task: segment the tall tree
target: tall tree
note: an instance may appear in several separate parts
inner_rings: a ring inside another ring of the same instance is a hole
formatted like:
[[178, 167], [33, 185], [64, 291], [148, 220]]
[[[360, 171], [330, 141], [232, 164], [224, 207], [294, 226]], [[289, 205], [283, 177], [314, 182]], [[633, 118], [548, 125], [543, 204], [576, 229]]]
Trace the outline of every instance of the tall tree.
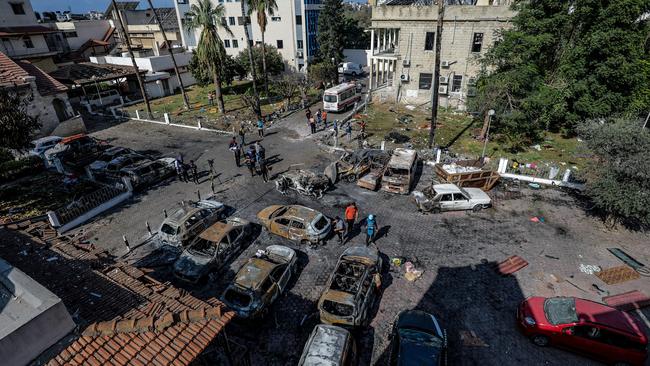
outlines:
[[34, 98], [22, 93], [18, 87], [14, 88], [2, 87], [0, 90], [0, 148], [24, 150], [28, 147], [35, 133], [41, 126], [37, 118], [28, 114], [27, 110]]
[[252, 15], [253, 11], [256, 13], [257, 21], [261, 31], [262, 49], [262, 62], [264, 78], [264, 85], [267, 98], [269, 97], [268, 80], [268, 76], [266, 64], [266, 52], [265, 37], [266, 27], [268, 23], [268, 19], [267, 14], [272, 17], [278, 8], [276, 0], [248, 0], [249, 4], [249, 15]]
[[494, 127], [516, 139], [521, 135], [530, 140], [539, 139], [541, 131], [546, 130], [574, 133], [577, 123], [585, 120], [615, 116], [635, 115], [650, 104], [650, 94], [647, 87], [650, 82], [650, 54], [648, 44], [650, 21], [645, 15], [650, 11], [650, 3], [646, 0], [584, 1], [563, 1], [545, 0], [529, 1], [517, 0], [514, 7], [518, 14], [512, 19], [513, 27], [500, 33], [498, 41], [482, 60], [486, 72], [479, 80], [477, 101], [489, 101], [493, 104], [475, 108], [484, 110], [493, 109], [497, 112]]
[[338, 64], [343, 61], [343, 50], [346, 37], [345, 34], [345, 24], [343, 14], [343, 7], [342, 0], [325, 0], [324, 5], [319, 14], [317, 39], [319, 47], [319, 56], [329, 67], [329, 78], [333, 85], [338, 82]]
[[[269, 45], [266, 48], [266, 70], [269, 75], [274, 76], [281, 74], [284, 70], [284, 59], [276, 47]], [[247, 74], [251, 74], [250, 62], [247, 51], [242, 51], [235, 57], [235, 61], [238, 65], [240, 69], [245, 69]], [[258, 71], [263, 68], [263, 49], [261, 45], [257, 45], [252, 48], [253, 59], [255, 67]]]
[[223, 67], [226, 59], [226, 52], [222, 41], [218, 33], [218, 29], [221, 28], [226, 31], [229, 35], [234, 36], [228, 25], [220, 21], [225, 13], [224, 7], [220, 4], [215, 6], [210, 0], [199, 0], [197, 4], [192, 4], [188, 14], [189, 20], [186, 24], [187, 29], [192, 30], [201, 30], [198, 46], [195, 53], [200, 63], [209, 69], [212, 74], [214, 82], [218, 108], [221, 113], [225, 113], [225, 106], [222, 93], [222, 81], [220, 69]]
[[259, 96], [256, 85], [257, 76], [252, 49], [252, 44], [253, 42], [250, 36], [249, 27], [250, 22], [250, 18], [247, 14], [246, 7], [247, 6], [251, 7], [247, 4], [247, 1], [242, 0], [240, 1], [241, 11], [246, 41], [247, 50], [251, 67], [251, 75], [253, 80], [252, 84], [252, 88], [253, 92], [251, 98], [252, 102], [250, 103], [251, 107], [254, 111], [258, 118], [261, 117], [261, 110]]

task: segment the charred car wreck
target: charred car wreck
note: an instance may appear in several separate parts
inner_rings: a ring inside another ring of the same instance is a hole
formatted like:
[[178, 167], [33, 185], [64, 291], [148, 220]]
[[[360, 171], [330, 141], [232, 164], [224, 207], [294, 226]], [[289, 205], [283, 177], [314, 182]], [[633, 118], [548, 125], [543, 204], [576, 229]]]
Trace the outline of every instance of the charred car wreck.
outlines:
[[331, 184], [330, 178], [322, 174], [318, 174], [307, 170], [294, 170], [281, 174], [275, 181], [277, 190], [283, 194], [287, 194], [288, 190], [293, 190], [303, 195], [319, 198], [328, 190]]
[[326, 288], [319, 301], [318, 305], [321, 322], [328, 324], [339, 324], [351, 326], [364, 326], [369, 323], [372, 309], [377, 299], [381, 285], [381, 260], [377, 249], [370, 247], [350, 247], [344, 251], [338, 261], [333, 274], [329, 278]]
[[400, 148], [395, 149], [386, 169], [383, 174], [381, 188], [385, 191], [393, 193], [408, 194], [413, 183], [417, 166], [417, 154], [415, 150]]
[[183, 203], [180, 208], [173, 212], [169, 217], [165, 218], [158, 231], [158, 238], [163, 245], [181, 248], [188, 244], [193, 238], [218, 220], [225, 216], [225, 206], [220, 202], [209, 198], [197, 202], [191, 201]]
[[311, 243], [318, 243], [324, 240], [329, 234], [331, 227], [331, 220], [321, 213], [308, 207], [297, 205], [272, 205], [259, 212], [257, 216], [260, 221], [267, 229], [271, 233], [306, 244]]
[[345, 180], [351, 183], [364, 176], [374, 169], [383, 169], [390, 158], [390, 154], [384, 150], [376, 149], [362, 149], [353, 152], [344, 154], [338, 161], [331, 163], [326, 170], [325, 174], [330, 177], [335, 177], [334, 182], [341, 180]]

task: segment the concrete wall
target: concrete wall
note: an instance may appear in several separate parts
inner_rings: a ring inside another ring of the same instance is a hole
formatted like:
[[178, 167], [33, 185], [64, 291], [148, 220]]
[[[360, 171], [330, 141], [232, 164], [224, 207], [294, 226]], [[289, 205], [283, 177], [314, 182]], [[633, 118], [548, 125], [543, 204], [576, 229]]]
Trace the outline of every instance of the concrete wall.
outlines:
[[0, 0], [0, 27], [24, 26], [31, 25], [36, 25], [37, 21], [30, 1], [22, 1], [23, 7], [25, 14], [19, 15], [14, 13], [10, 4], [10, 1], [6, 0]]
[[72, 50], [77, 50], [86, 42], [91, 39], [102, 40], [104, 36], [110, 28], [110, 22], [107, 20], [81, 20], [83, 21], [59, 22], [53, 24], [55, 29], [65, 32], [76, 32], [78, 37], [67, 37], [66, 39], [69, 45]]
[[[165, 71], [173, 69], [172, 57], [168, 55], [160, 55], [162, 56], [140, 57], [135, 57], [136, 63], [140, 69], [146, 70], [152, 72], [156, 72]], [[101, 64], [110, 64], [128, 66], [133, 66], [130, 57], [112, 56], [101, 56], [99, 57], [90, 57], [90, 62]], [[192, 52], [185, 52], [183, 53], [174, 53], [177, 65], [180, 67], [188, 66], [192, 57]]]
[[187, 30], [184, 25], [185, 25], [185, 14], [190, 11], [190, 5], [189, 0], [179, 0], [174, 2], [177, 19], [180, 29], [181, 40], [183, 45], [186, 49], [194, 49], [197, 45], [197, 41], [196, 37], [195, 32], [191, 30]]
[[[470, 78], [477, 76], [480, 70], [478, 60], [493, 45], [497, 30], [511, 27], [510, 20], [515, 14], [507, 5], [489, 6], [452, 5], [445, 8], [444, 24], [441, 49], [441, 61], [447, 61], [450, 65], [441, 69], [441, 75], [448, 78], [448, 89], [447, 95], [440, 95], [440, 103], [442, 107], [449, 106], [454, 108], [465, 109]], [[392, 86], [377, 90], [377, 97], [395, 100], [398, 96], [401, 102], [417, 104], [427, 102], [431, 97], [431, 89], [424, 90], [419, 88], [419, 80], [422, 74], [432, 74], [435, 55], [435, 50], [425, 50], [426, 32], [435, 32], [437, 20], [437, 8], [432, 6], [378, 6], [372, 8], [372, 25], [375, 30], [375, 49], [382, 36], [380, 29], [398, 29], [398, 35], [394, 53], [397, 59]], [[483, 41], [480, 52], [471, 52], [474, 33], [483, 33]], [[452, 92], [454, 76], [462, 77], [460, 91]], [[409, 82], [400, 82], [400, 75], [408, 75]], [[406, 59], [411, 66], [403, 66]], [[375, 52], [374, 58], [382, 57]]]
[[0, 51], [11, 57], [22, 57], [32, 55], [36, 55], [49, 53], [50, 51], [43, 35], [29, 35], [33, 45], [33, 48], [26, 48], [23, 37], [3, 37], [4, 40], [0, 41]]
[[35, 81], [30, 81], [30, 85], [31, 91], [26, 91], [22, 93], [26, 96], [28, 92], [33, 96], [33, 100], [28, 104], [27, 112], [32, 116], [37, 117], [42, 126], [37, 135], [44, 136], [49, 135], [59, 124], [60, 122], [53, 105], [54, 99], [60, 99], [66, 107], [66, 113], [70, 119], [73, 115], [73, 110], [68, 100], [67, 93], [64, 92], [53, 95], [41, 96], [36, 87]]
[[352, 62], [360, 65], [364, 67], [368, 65], [368, 60], [369, 50], [357, 49], [344, 49], [343, 52], [345, 62]]

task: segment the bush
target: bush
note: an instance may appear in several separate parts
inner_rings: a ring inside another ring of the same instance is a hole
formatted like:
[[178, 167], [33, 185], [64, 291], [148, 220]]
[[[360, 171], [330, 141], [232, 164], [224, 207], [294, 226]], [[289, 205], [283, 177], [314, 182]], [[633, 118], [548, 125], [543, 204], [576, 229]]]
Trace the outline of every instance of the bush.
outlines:
[[0, 164], [2, 164], [2, 163], [14, 160], [14, 158], [11, 152], [8, 150], [0, 148]]
[[0, 183], [12, 181], [17, 179], [40, 171], [44, 169], [43, 163], [40, 157], [36, 156], [31, 156], [17, 160], [13, 160], [0, 163]]

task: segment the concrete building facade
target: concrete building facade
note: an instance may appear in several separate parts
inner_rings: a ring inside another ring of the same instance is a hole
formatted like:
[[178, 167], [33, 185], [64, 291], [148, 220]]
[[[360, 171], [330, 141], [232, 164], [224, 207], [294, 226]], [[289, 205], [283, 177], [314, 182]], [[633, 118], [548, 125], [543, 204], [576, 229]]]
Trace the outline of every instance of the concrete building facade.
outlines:
[[[432, 93], [435, 53], [435, 36], [438, 14], [436, 3], [418, 3], [401, 0], [392, 0], [372, 8], [371, 49], [368, 63], [370, 71], [369, 82], [375, 98], [411, 104], [422, 104], [430, 101]], [[515, 14], [510, 8], [510, 0], [478, 0], [475, 5], [445, 5], [441, 50], [441, 65], [439, 95], [440, 106], [464, 110], [469, 99], [476, 95], [475, 82], [480, 70], [478, 59], [494, 44], [498, 30], [510, 27], [510, 21]]]
[[[277, 0], [278, 9], [273, 16], [269, 16], [265, 34], [265, 43], [277, 47], [285, 62], [285, 71], [306, 71], [306, 66], [315, 55], [318, 48], [316, 38], [319, 12], [322, 7], [321, 0]], [[221, 19], [223, 23], [228, 25], [234, 35], [233, 37], [220, 29], [219, 33], [228, 55], [235, 56], [246, 49], [246, 39], [240, 1], [236, 0], [212, 0], [215, 5], [223, 5], [225, 10], [225, 16]], [[252, 14], [248, 28], [250, 37], [254, 45], [261, 44], [261, 31], [257, 23], [255, 14]], [[186, 39], [184, 45], [190, 49], [195, 48], [200, 37], [200, 30], [195, 30], [193, 40]], [[187, 13], [191, 4], [195, 4], [197, 0], [188, 0], [190, 4], [177, 4], [176, 8], [182, 23], [181, 9], [185, 8]], [[181, 3], [186, 0], [176, 0]]]

